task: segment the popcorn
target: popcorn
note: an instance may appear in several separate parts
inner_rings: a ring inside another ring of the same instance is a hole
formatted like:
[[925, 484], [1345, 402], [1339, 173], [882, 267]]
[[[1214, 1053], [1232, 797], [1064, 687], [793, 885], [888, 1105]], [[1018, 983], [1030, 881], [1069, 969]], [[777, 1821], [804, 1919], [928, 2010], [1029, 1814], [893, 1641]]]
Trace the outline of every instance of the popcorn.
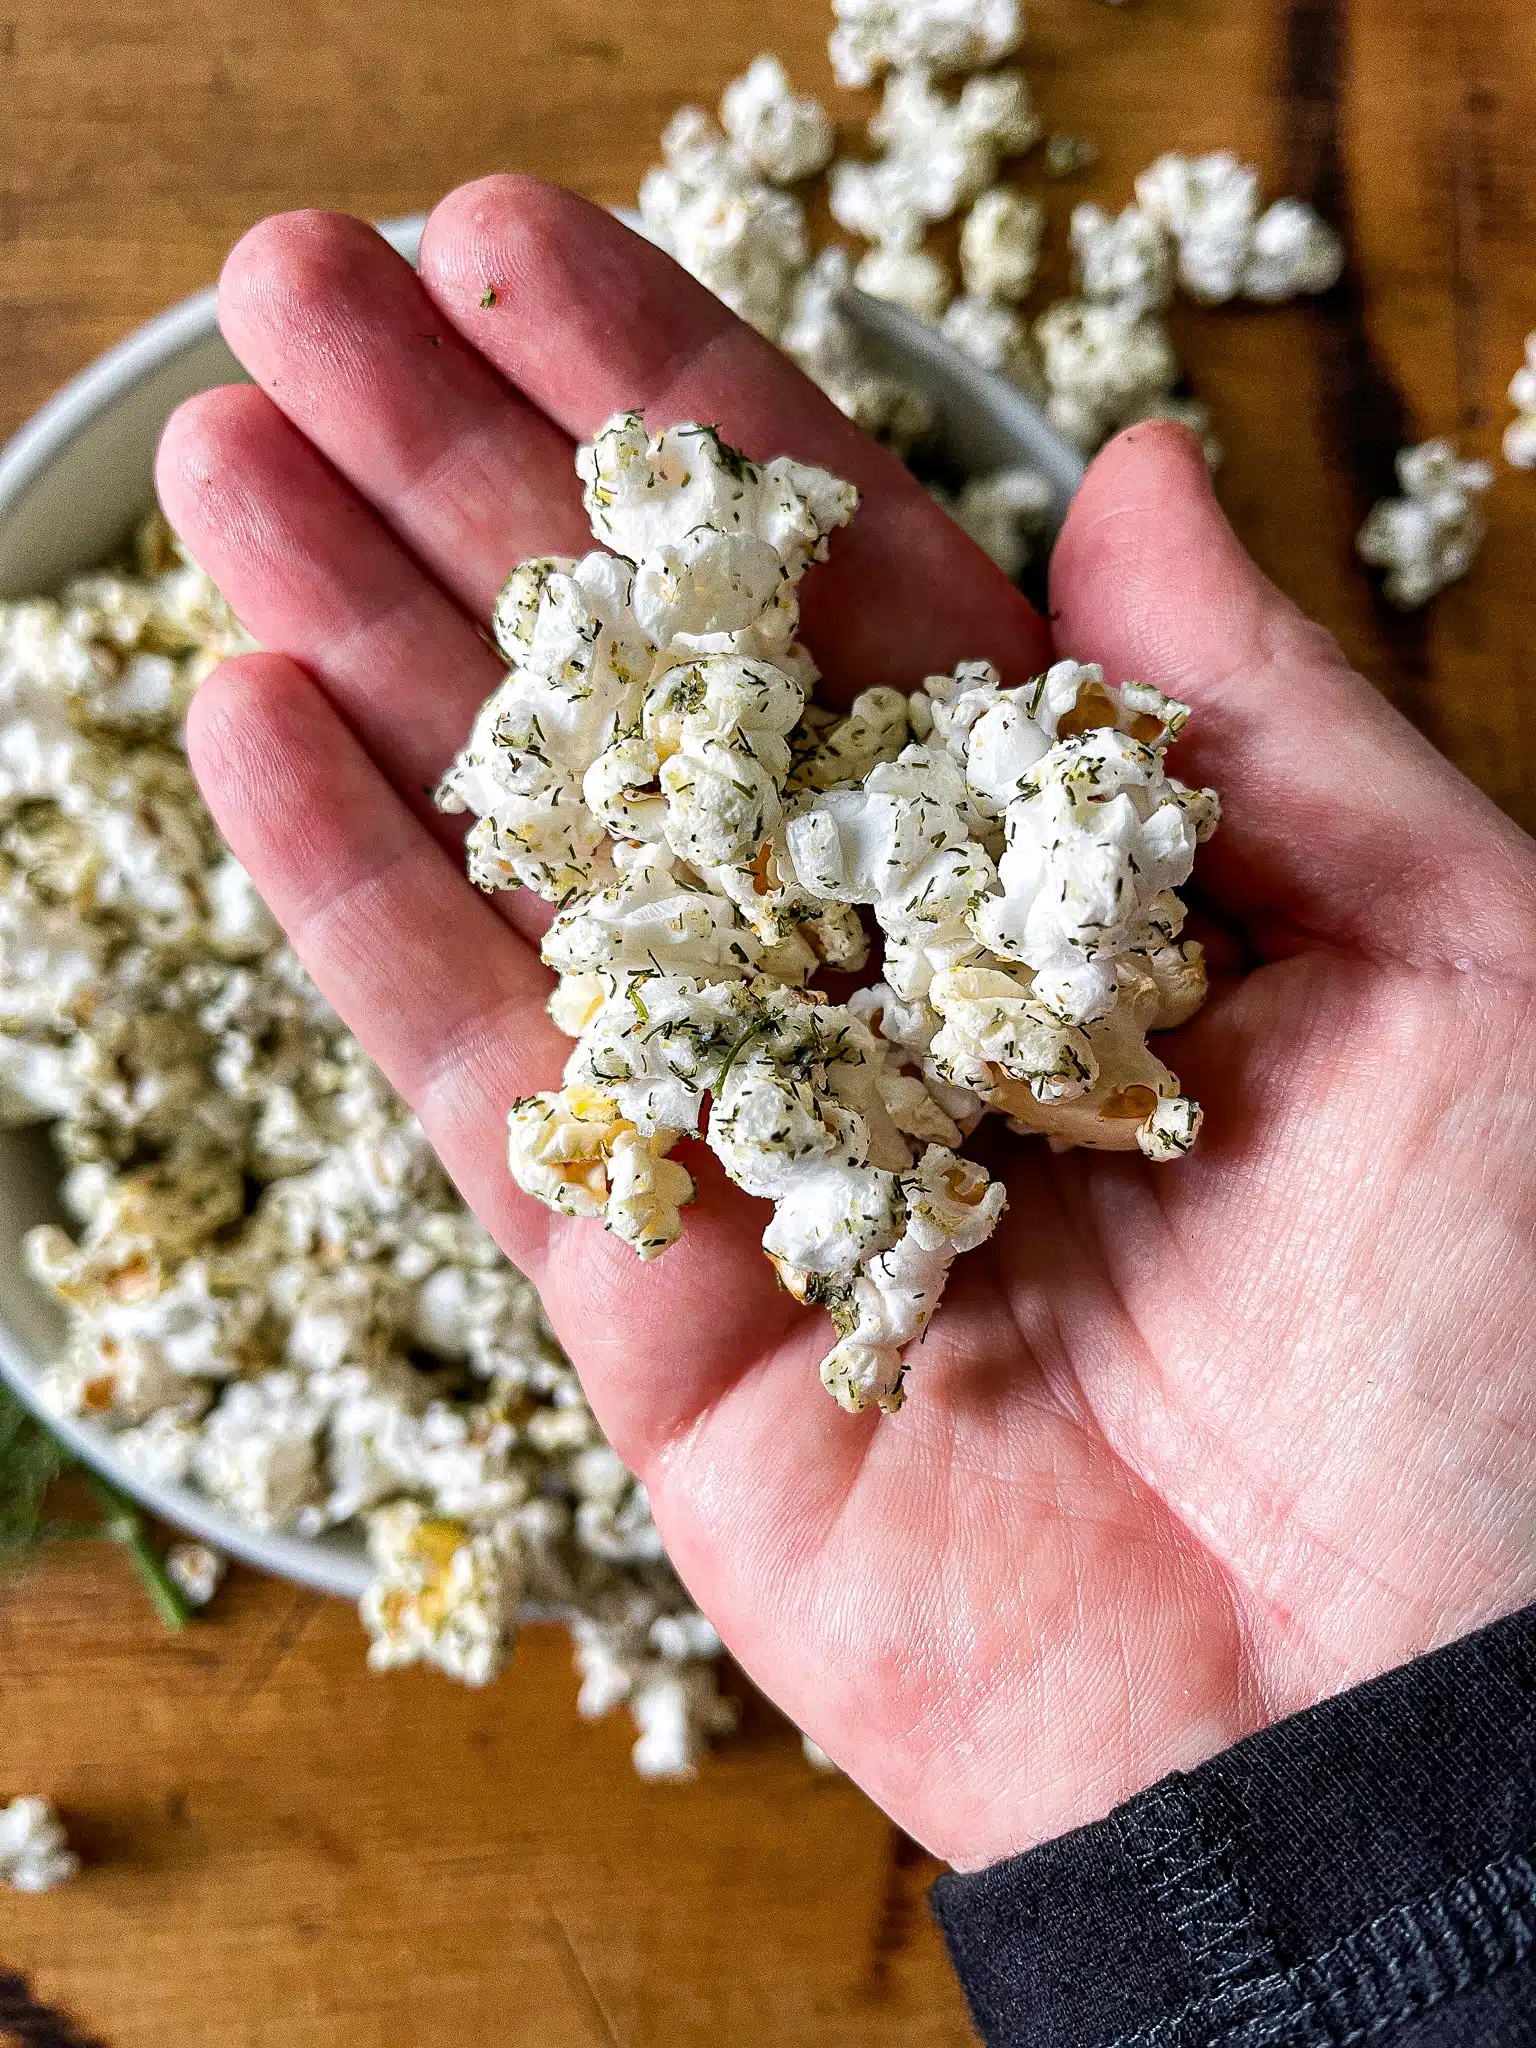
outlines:
[[1101, 303], [1084, 299], [1058, 302], [1034, 324], [1049, 392], [1046, 411], [1055, 427], [1090, 452], [1130, 417], [1143, 415], [1147, 404], [1170, 393], [1178, 378], [1178, 364], [1166, 331], [1157, 315], [1136, 311], [1133, 304]]
[[829, 45], [836, 80], [843, 86], [867, 86], [885, 69], [919, 68], [937, 75], [989, 65], [1015, 51], [1024, 36], [1024, 17], [1018, 0], [833, 0], [835, 26]]
[[969, 479], [954, 496], [933, 487], [933, 494], [1011, 580], [1016, 581], [1032, 556], [1032, 540], [1047, 527], [1055, 495], [1049, 479], [1028, 465], [1020, 465]]
[[953, 278], [944, 263], [929, 251], [876, 246], [861, 259], [853, 274], [853, 284], [869, 294], [904, 307], [916, 317], [931, 322], [938, 320], [953, 295]]
[[257, 1529], [291, 1529], [298, 1525], [302, 1511], [321, 1500], [320, 1435], [326, 1419], [325, 1407], [294, 1370], [272, 1370], [254, 1379], [235, 1381], [206, 1421], [193, 1461], [194, 1475], [204, 1492]]
[[1130, 205], [1116, 219], [1092, 204], [1075, 207], [1071, 219], [1070, 240], [1084, 299], [1117, 305], [1134, 315], [1158, 312], [1173, 294], [1174, 270], [1172, 247], [1163, 227], [1139, 207]]
[[1506, 430], [1503, 441], [1506, 460], [1514, 467], [1524, 470], [1536, 469], [1536, 331], [1527, 337], [1524, 366], [1517, 372], [1509, 388], [1510, 401], [1517, 409], [1518, 417]]
[[702, 1615], [656, 1616], [649, 1600], [634, 1597], [599, 1618], [579, 1620], [574, 1627], [577, 1666], [582, 1678], [577, 1711], [593, 1719], [627, 1703], [639, 1734], [632, 1755], [637, 1774], [652, 1780], [684, 1781], [693, 1777], [707, 1740], [733, 1730], [740, 1715], [735, 1702], [720, 1695], [713, 1665], [721, 1650], [718, 1636]]
[[369, 1551], [377, 1573], [362, 1602], [363, 1619], [371, 1638], [370, 1667], [383, 1670], [424, 1661], [472, 1687], [487, 1684], [503, 1670], [515, 1636], [521, 1593], [520, 1545], [515, 1528], [503, 1522], [478, 1535], [462, 1522], [429, 1515], [414, 1501], [400, 1500], [368, 1517]]
[[1305, 203], [1287, 198], [1260, 215], [1258, 173], [1227, 151], [1192, 159], [1168, 153], [1135, 180], [1141, 212], [1170, 236], [1177, 247], [1178, 279], [1185, 292], [1204, 304], [1221, 304], [1241, 295], [1267, 304], [1331, 289], [1342, 273], [1345, 253], [1337, 234]]
[[1098, 149], [1090, 140], [1068, 133], [1058, 132], [1047, 136], [1044, 153], [1044, 168], [1047, 176], [1056, 181], [1071, 177], [1092, 166], [1098, 159]]
[[976, 198], [995, 180], [1002, 158], [1031, 149], [1042, 133], [1023, 75], [1009, 71], [971, 79], [953, 103], [934, 86], [928, 72], [896, 70], [887, 78], [881, 107], [869, 123], [869, 136], [887, 152], [875, 164], [846, 160], [834, 166], [828, 193], [833, 217], [844, 226], [887, 248], [915, 249], [927, 225], [942, 221]]
[[838, 296], [851, 282], [851, 267], [846, 251], [834, 245], [823, 250], [796, 283], [789, 318], [780, 337], [781, 346], [848, 417], [873, 436], [903, 454], [931, 428], [932, 409], [922, 394], [893, 377], [869, 368], [855, 331], [838, 307]]
[[[1216, 825], [1216, 798], [1168, 779], [1162, 758], [1188, 712], [1140, 684], [1108, 689], [1101, 670], [1065, 661], [1022, 691], [1005, 691], [987, 663], [968, 663], [907, 701], [888, 688], [866, 692], [843, 719], [806, 702], [815, 667], [794, 641], [797, 581], [853, 509], [846, 485], [782, 459], [760, 469], [694, 425], [648, 436], [638, 415], [624, 414], [576, 454], [595, 534], [623, 553], [632, 613], [655, 648], [651, 674], [582, 791], [608, 847], [594, 847], [593, 880], [564, 902], [544, 937], [543, 958], [561, 977], [550, 1013], [576, 1039], [559, 1091], [522, 1098], [509, 1112], [509, 1168], [523, 1190], [569, 1216], [603, 1221], [650, 1259], [676, 1242], [695, 1183], [670, 1154], [683, 1137], [703, 1139], [737, 1187], [774, 1205], [762, 1243], [787, 1289], [830, 1312], [837, 1336], [821, 1377], [845, 1408], [901, 1406], [906, 1350], [928, 1327], [954, 1257], [989, 1237], [1003, 1209], [1003, 1190], [954, 1150], [988, 1106], [1050, 1136], [1171, 1157], [1194, 1141], [1199, 1112], [1145, 1045], [1146, 1033], [1189, 1015], [1205, 991], [1198, 949], [1175, 947], [1195, 844]], [[619, 1518], [638, 1507], [642, 1544], [655, 1540], [648, 1513], [612, 1454], [584, 1451], [577, 1525], [594, 1553], [638, 1560]], [[859, 904], [871, 906], [885, 938], [885, 984], [842, 1006], [806, 986], [820, 967], [862, 960]], [[1041, 478], [993, 483], [996, 511], [1040, 515]], [[525, 728], [488, 710], [477, 719], [472, 747], [523, 748]], [[495, 798], [499, 764], [477, 755], [447, 778], [455, 800], [470, 778]], [[756, 569], [766, 549], [779, 575]]]
[[774, 184], [789, 185], [814, 175], [826, 167], [835, 146], [835, 129], [825, 109], [815, 99], [794, 95], [782, 63], [770, 53], [757, 57], [744, 74], [726, 87], [721, 103], [721, 121], [727, 134], [762, 176]]
[[1016, 303], [1026, 298], [1032, 288], [1039, 265], [1045, 221], [1044, 209], [1039, 201], [1002, 186], [993, 186], [978, 197], [964, 222], [960, 244], [961, 271], [966, 293], [977, 300]]
[[16, 1797], [0, 1811], [0, 1879], [19, 1893], [41, 1893], [71, 1879], [80, 1869], [80, 1858], [69, 1848], [66, 1833], [50, 1801], [40, 1796]]
[[1417, 609], [1468, 571], [1486, 532], [1478, 500], [1492, 486], [1493, 470], [1486, 462], [1460, 460], [1452, 443], [1440, 439], [1401, 451], [1395, 461], [1402, 497], [1380, 501], [1369, 514], [1357, 537], [1357, 552], [1366, 564], [1386, 570], [1383, 589], [1389, 601], [1402, 610]]
[[174, 1543], [167, 1551], [164, 1560], [168, 1575], [192, 1607], [200, 1609], [209, 1605], [217, 1593], [228, 1568], [226, 1559], [207, 1545], [199, 1542]]
[[926, 739], [866, 778], [862, 791], [833, 791], [791, 822], [788, 846], [806, 883], [871, 904], [886, 936], [885, 983], [865, 999], [885, 1041], [916, 1062], [939, 1108], [972, 1121], [966, 1101], [1007, 1113], [1013, 1128], [1115, 1150], [1137, 1145], [1161, 1161], [1189, 1148], [1198, 1130], [1198, 1111], [1144, 1044], [1146, 1033], [1184, 1023], [1205, 998], [1201, 949], [1176, 943], [1184, 914], [1174, 890], [1189, 876], [1196, 844], [1214, 829], [1219, 812], [1212, 792], [1188, 790], [1165, 775], [1163, 753], [1188, 720], [1186, 708], [1139, 684], [1108, 689], [1099, 668], [1067, 661], [1020, 691], [1004, 691], [986, 663], [964, 665], [953, 677], [932, 677], [910, 704], [911, 728]]
[[748, 139], [748, 147], [737, 148], [701, 109], [683, 108], [663, 136], [664, 165], [646, 174], [637, 199], [645, 232], [745, 320], [772, 337], [783, 323], [794, 277], [808, 260], [803, 207], [795, 196], [756, 174], [753, 147], [780, 173], [801, 158], [814, 127], [813, 102], [764, 100], [761, 73], [757, 83], [730, 98], [731, 115]]
[[951, 302], [941, 323], [944, 337], [985, 367], [1004, 374], [1033, 396], [1043, 396], [1045, 389], [1038, 355], [1025, 320], [1011, 305], [962, 293]]

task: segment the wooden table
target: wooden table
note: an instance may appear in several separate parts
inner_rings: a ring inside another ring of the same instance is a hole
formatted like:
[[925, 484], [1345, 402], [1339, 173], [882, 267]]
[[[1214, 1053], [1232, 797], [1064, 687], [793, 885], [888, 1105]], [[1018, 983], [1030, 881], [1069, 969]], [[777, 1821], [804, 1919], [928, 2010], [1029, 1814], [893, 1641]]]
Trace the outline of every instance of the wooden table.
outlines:
[[[0, 1793], [48, 1788], [90, 1862], [83, 1880], [41, 1900], [0, 1898], [0, 1962], [109, 2048], [419, 2048], [881, 2043], [949, 2048], [970, 2036], [922, 1899], [933, 1867], [846, 1784], [811, 1777], [791, 1733], [762, 1707], [693, 1787], [643, 1788], [629, 1774], [625, 1725], [579, 1725], [564, 1639], [535, 1632], [503, 1686], [477, 1696], [420, 1673], [371, 1679], [346, 1608], [236, 1573], [211, 1619], [174, 1641], [158, 1632], [114, 1553], [54, 1554], [0, 1589]], [[1327, 305], [1271, 312], [1175, 315], [1180, 341], [1228, 449], [1225, 502], [1263, 563], [1470, 774], [1527, 823], [1536, 822], [1532, 584], [1536, 561], [1536, 481], [1501, 469], [1476, 575], [1427, 614], [1402, 622], [1383, 609], [1351, 557], [1350, 538], [1404, 441], [1444, 432], [1491, 456], [1508, 413], [1503, 393], [1536, 315], [1536, 15], [1523, 0], [1151, 0], [1117, 11], [1088, 0], [1034, 0], [1029, 68], [1049, 122], [1097, 139], [1100, 167], [1054, 199], [1125, 200], [1133, 172], [1164, 148], [1236, 147], [1280, 189], [1318, 198], [1353, 234], [1350, 281]], [[630, 198], [666, 116], [683, 97], [707, 99], [763, 45], [782, 51], [802, 83], [827, 87], [821, 0], [373, 0], [0, 0], [0, 431], [20, 421], [66, 374], [168, 301], [210, 279], [231, 239], [267, 210], [314, 202], [377, 217], [419, 209], [460, 178], [511, 165], [568, 180], [608, 203]]]

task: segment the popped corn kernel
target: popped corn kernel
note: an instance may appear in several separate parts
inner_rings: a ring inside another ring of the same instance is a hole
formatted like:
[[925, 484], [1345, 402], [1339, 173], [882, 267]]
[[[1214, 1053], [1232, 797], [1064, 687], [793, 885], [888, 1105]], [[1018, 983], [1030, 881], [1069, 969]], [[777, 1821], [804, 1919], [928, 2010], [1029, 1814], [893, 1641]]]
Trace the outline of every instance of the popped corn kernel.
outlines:
[[1383, 587], [1389, 601], [1403, 611], [1419, 608], [1468, 571], [1484, 539], [1485, 527], [1479, 501], [1493, 483], [1493, 470], [1486, 462], [1461, 460], [1451, 442], [1438, 439], [1400, 452], [1395, 463], [1402, 496], [1376, 503], [1357, 536], [1357, 550], [1363, 562], [1386, 571]]
[[80, 1869], [80, 1859], [70, 1848], [65, 1830], [50, 1800], [35, 1795], [16, 1797], [0, 1811], [0, 1880], [19, 1893], [41, 1893], [71, 1879]]

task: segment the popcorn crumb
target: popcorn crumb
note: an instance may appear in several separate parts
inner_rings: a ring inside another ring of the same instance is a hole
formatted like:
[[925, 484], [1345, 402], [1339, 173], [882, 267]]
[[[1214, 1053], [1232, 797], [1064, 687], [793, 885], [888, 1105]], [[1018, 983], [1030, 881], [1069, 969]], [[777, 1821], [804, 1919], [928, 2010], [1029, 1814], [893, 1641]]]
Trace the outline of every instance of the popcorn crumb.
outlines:
[[1063, 180], [1078, 175], [1098, 161], [1099, 151], [1091, 140], [1068, 133], [1057, 132], [1047, 136], [1044, 153], [1044, 166], [1047, 176], [1055, 180]]

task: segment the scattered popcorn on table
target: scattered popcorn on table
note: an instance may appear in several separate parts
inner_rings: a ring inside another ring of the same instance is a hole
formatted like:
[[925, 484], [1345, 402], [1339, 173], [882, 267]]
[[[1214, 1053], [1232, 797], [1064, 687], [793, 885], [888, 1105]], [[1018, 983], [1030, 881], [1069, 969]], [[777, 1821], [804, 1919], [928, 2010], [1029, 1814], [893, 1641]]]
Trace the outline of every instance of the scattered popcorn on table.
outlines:
[[1527, 337], [1524, 364], [1516, 374], [1509, 388], [1509, 396], [1519, 415], [1507, 428], [1503, 441], [1504, 455], [1511, 465], [1522, 470], [1536, 469], [1536, 331]]
[[[223, 654], [249, 645], [213, 589], [153, 520], [130, 567], [76, 579], [59, 599], [0, 604], [0, 1122], [48, 1125], [65, 1170], [60, 1194], [73, 1233], [46, 1226], [29, 1237], [27, 1261], [69, 1313], [67, 1345], [41, 1386], [52, 1407], [110, 1430], [123, 1462], [152, 1482], [197, 1485], [245, 1522], [305, 1534], [406, 1511], [467, 1532], [439, 1585], [388, 1520], [373, 1540], [393, 1575], [373, 1596], [385, 1662], [413, 1655], [480, 1673], [502, 1658], [522, 1586], [540, 1611], [562, 1618], [643, 1599], [648, 1621], [673, 1627], [673, 1665], [685, 1674], [704, 1625], [664, 1559], [644, 1493], [606, 1446], [530, 1288], [461, 1203], [411, 1116], [319, 995], [216, 834], [181, 753], [181, 720], [196, 685]], [[606, 586], [571, 581], [515, 593], [569, 652], [606, 601]], [[171, 1573], [194, 1600], [218, 1574], [204, 1545], [172, 1549]], [[619, 1191], [645, 1232], [667, 1191], [637, 1175]], [[518, 858], [579, 863], [583, 849], [542, 840]], [[611, 676], [633, 650], [609, 636], [593, 656]], [[720, 1717], [696, 1702], [695, 1736]], [[501, 630], [515, 646], [520, 618], [503, 611]]]
[[1202, 304], [1219, 304], [1241, 296], [1269, 304], [1329, 290], [1343, 273], [1344, 251], [1336, 233], [1306, 203], [1285, 198], [1261, 213], [1258, 173], [1227, 151], [1192, 159], [1169, 153], [1136, 179], [1137, 200], [1142, 213], [1171, 237], [1177, 249], [1178, 280], [1185, 291]]
[[[820, 1372], [844, 1408], [900, 1407], [909, 1346], [928, 1328], [955, 1257], [986, 1242], [1004, 1209], [1003, 1189], [956, 1149], [988, 1108], [1052, 1140], [1175, 1158], [1195, 1141], [1200, 1111], [1146, 1045], [1146, 1033], [1186, 1021], [1205, 996], [1200, 947], [1177, 944], [1195, 848], [1217, 825], [1216, 797], [1169, 779], [1163, 757], [1189, 713], [1142, 685], [1107, 688], [1101, 670], [1066, 661], [1018, 691], [983, 662], [928, 680], [913, 698], [869, 691], [841, 724], [807, 700], [818, 673], [796, 636], [799, 582], [857, 507], [853, 488], [785, 456], [759, 466], [695, 423], [649, 435], [638, 413], [617, 413], [575, 457], [594, 536], [616, 552], [515, 569], [496, 611], [510, 670], [439, 789], [444, 807], [478, 814], [468, 842], [470, 875], [485, 888], [527, 885], [558, 905], [541, 950], [561, 978], [550, 1013], [577, 1038], [559, 1090], [518, 1100], [508, 1112], [508, 1165], [523, 1190], [569, 1216], [602, 1221], [650, 1260], [678, 1239], [695, 1184], [673, 1149], [702, 1136], [738, 1187], [775, 1205], [762, 1244], [789, 1292], [829, 1312], [837, 1339]], [[884, 981], [837, 1005], [807, 986], [823, 965], [856, 970], [868, 949], [856, 906], [870, 907], [885, 939]], [[527, 859], [522, 791], [560, 781], [562, 859]], [[1012, 478], [1013, 507], [1039, 512], [1038, 479]], [[687, 1687], [653, 1708], [664, 1731]], [[588, 619], [571, 658], [570, 618]]]
[[166, 1553], [165, 1562], [167, 1573], [192, 1607], [199, 1609], [207, 1607], [215, 1597], [228, 1570], [227, 1559], [206, 1544], [189, 1541], [173, 1544]]
[[1386, 570], [1383, 591], [1391, 603], [1404, 611], [1418, 608], [1467, 573], [1482, 542], [1485, 528], [1479, 501], [1493, 483], [1493, 468], [1486, 462], [1461, 460], [1451, 442], [1437, 439], [1400, 452], [1395, 461], [1402, 497], [1378, 502], [1357, 535], [1358, 553], [1368, 565]]
[[1024, 18], [1020, 0], [832, 0], [835, 25], [829, 46], [835, 76], [843, 86], [867, 86], [887, 69], [921, 68], [936, 75], [980, 68], [1014, 52], [1024, 37]]
[[647, 174], [638, 194], [638, 211], [648, 234], [747, 322], [771, 337], [777, 337], [787, 313], [795, 279], [809, 259], [803, 204], [795, 195], [760, 177], [751, 158], [733, 144], [701, 109], [685, 107], [674, 117], [662, 139], [664, 165]]
[[15, 1797], [0, 1813], [0, 1879], [16, 1892], [43, 1893], [77, 1875], [81, 1861], [69, 1847], [66, 1833], [50, 1801], [40, 1796]]
[[773, 184], [790, 185], [824, 170], [835, 148], [835, 131], [828, 113], [815, 98], [795, 95], [782, 63], [769, 53], [756, 58], [743, 75], [726, 87], [721, 102], [721, 121], [726, 132], [759, 173]]

